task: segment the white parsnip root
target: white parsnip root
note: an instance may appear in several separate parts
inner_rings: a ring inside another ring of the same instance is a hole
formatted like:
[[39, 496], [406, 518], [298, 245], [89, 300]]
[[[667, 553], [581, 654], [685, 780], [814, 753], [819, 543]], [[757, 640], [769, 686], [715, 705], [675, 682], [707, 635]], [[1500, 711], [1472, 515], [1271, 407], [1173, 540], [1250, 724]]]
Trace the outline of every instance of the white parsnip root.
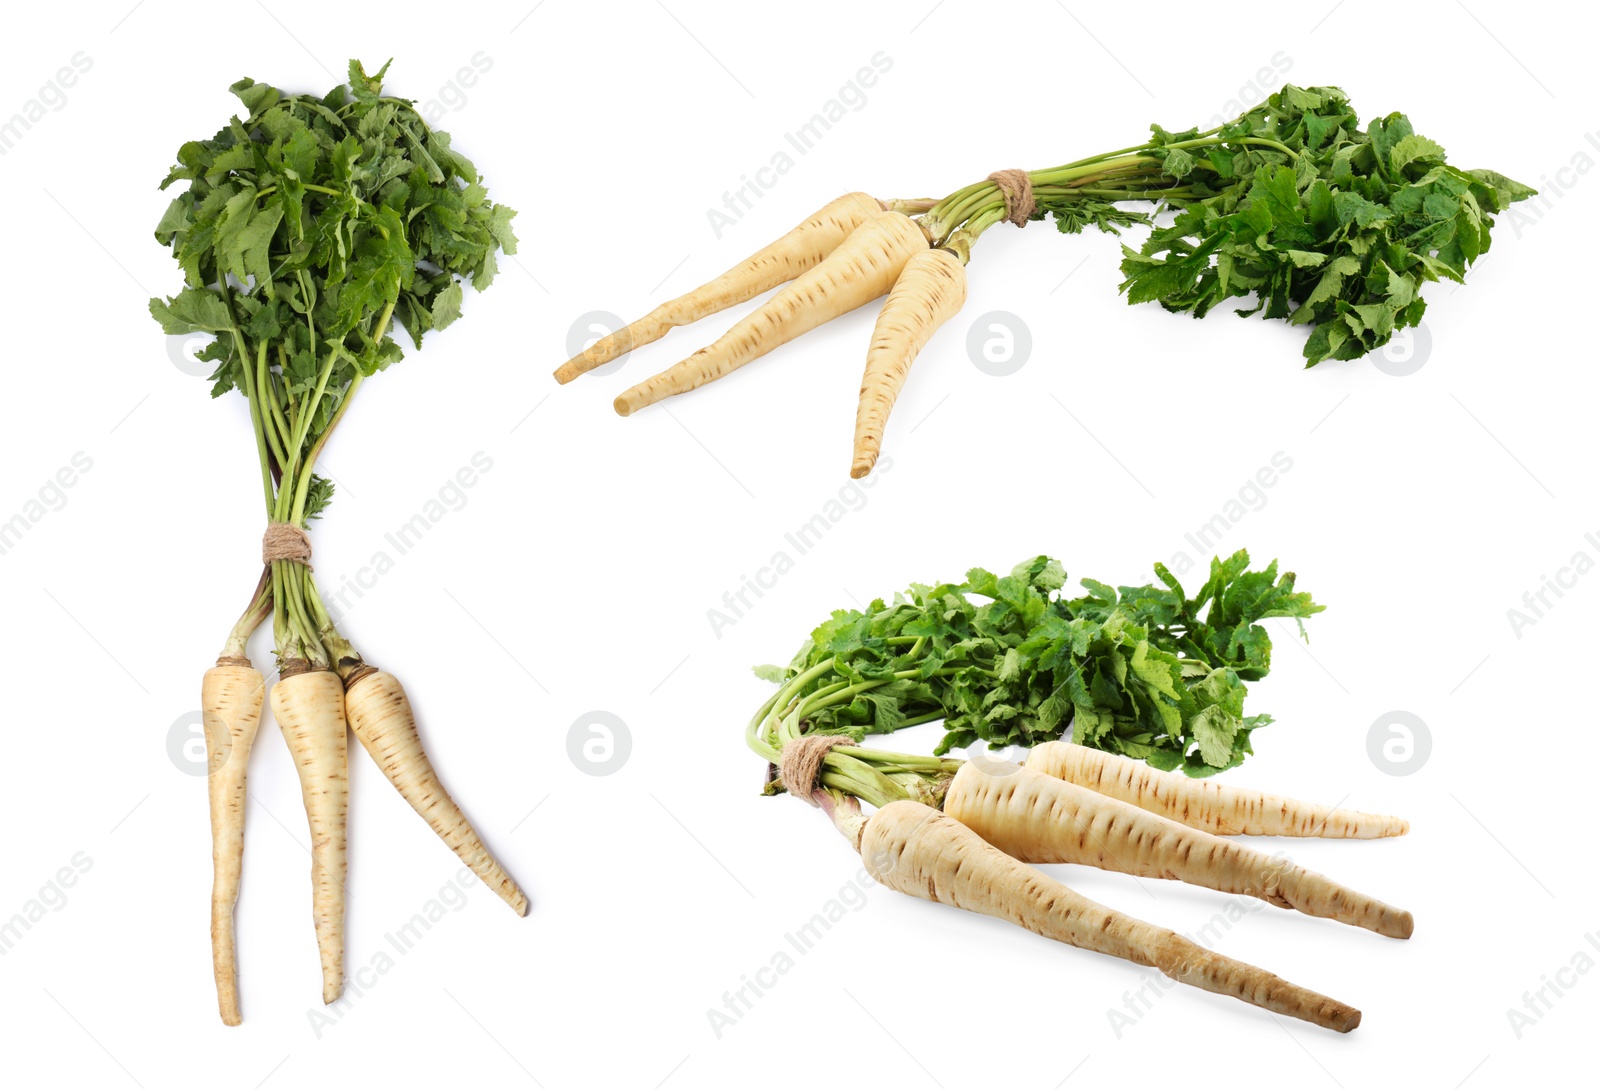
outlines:
[[348, 794], [347, 735], [343, 686], [335, 672], [319, 670], [281, 678], [272, 688], [272, 709], [290, 750], [299, 775], [311, 838], [313, 916], [322, 969], [324, 1003], [332, 1003], [342, 994], [344, 975], [344, 931]]
[[246, 781], [250, 751], [259, 726], [265, 693], [263, 677], [246, 660], [224, 657], [203, 676], [201, 708], [207, 752], [208, 793], [213, 846], [213, 885], [211, 901], [211, 936], [216, 987], [221, 1020], [232, 1027], [241, 1024], [237, 977], [234, 914], [241, 884], [247, 790]]
[[947, 249], [931, 249], [915, 254], [905, 265], [888, 296], [875, 325], [866, 358], [856, 418], [851, 476], [858, 479], [870, 473], [878, 458], [889, 415], [918, 354], [939, 327], [960, 310], [966, 299], [966, 270], [960, 258]]
[[1213, 952], [1173, 932], [1130, 917], [1088, 899], [989, 844], [967, 826], [948, 815], [919, 802], [900, 799], [876, 811], [864, 824], [859, 850], [867, 872], [880, 883], [913, 896], [1006, 920], [1047, 938], [1152, 967], [1178, 982], [1239, 999], [1256, 1006], [1343, 1033], [1360, 1024], [1359, 1010], [1244, 963]]
[[1361, 894], [1291, 862], [1161, 817], [1132, 805], [1017, 765], [999, 762], [966, 763], [955, 776], [944, 799], [944, 810], [1000, 849], [1022, 861], [1036, 863], [1080, 863], [1143, 877], [1179, 880], [1227, 893], [1253, 896], [1273, 904], [1400, 938], [1409, 938], [1414, 927], [1411, 914]]
[[909, 258], [928, 248], [928, 239], [917, 222], [899, 212], [884, 212], [863, 222], [829, 255], [735, 325], [718, 340], [657, 375], [628, 389], [614, 400], [614, 409], [625, 416], [673, 395], [684, 393], [724, 376], [805, 333], [888, 293]]
[[555, 378], [564, 384], [639, 347], [652, 343], [674, 328], [694, 322], [755, 297], [792, 280], [824, 260], [855, 228], [882, 211], [882, 203], [866, 193], [854, 192], [835, 199], [775, 241], [707, 283], [686, 294], [658, 306], [645, 317], [599, 340], [555, 370]]
[[360, 743], [407, 802], [490, 889], [502, 898], [519, 916], [528, 913], [528, 899], [497, 862], [440, 781], [422, 747], [411, 705], [400, 682], [391, 673], [376, 671], [354, 678], [345, 695], [346, 716]]
[[[263, 676], [251, 667], [248, 645], [269, 621], [278, 673], [270, 698], [299, 777], [311, 837], [313, 914], [325, 1003], [343, 993], [348, 753], [345, 683], [371, 670], [341, 631], [316, 582], [311, 528], [327, 511], [336, 491], [322, 455], [365, 383], [461, 317], [466, 283], [478, 294], [493, 284], [501, 255], [516, 255], [515, 209], [492, 201], [477, 168], [403, 96], [382, 91], [390, 64], [372, 71], [352, 58], [340, 83], [325, 94], [308, 94], [243, 77], [232, 84], [236, 114], [216, 135], [185, 142], [160, 188], [175, 186], [153, 235], [184, 270], [177, 294], [149, 298], [149, 313], [169, 337], [206, 337], [213, 397], [237, 394], [248, 418], [256, 471], [238, 480], [261, 500], [256, 591], [229, 633], [203, 687], [214, 870], [211, 911], [214, 973], [221, 1017], [229, 1025], [241, 1021], [233, 921], [242, 865], [246, 764], [265, 698]], [[375, 711], [374, 746], [396, 784], [481, 874], [496, 868], [430, 772], [412, 735], [410, 754], [401, 727]], [[426, 440], [439, 416], [437, 406], [394, 422], [389, 434], [408, 444]], [[502, 873], [497, 888], [521, 911], [527, 904]], [[199, 517], [220, 505], [211, 494]]]
[[1313, 804], [1206, 779], [1196, 780], [1175, 772], [1161, 772], [1142, 762], [1068, 742], [1049, 742], [1037, 746], [1028, 754], [1027, 766], [1044, 774], [1072, 782], [1100, 794], [1129, 803], [1172, 820], [1219, 835], [1252, 835], [1368, 839], [1405, 835], [1410, 829], [1405, 819]]
[[[915, 583], [891, 605], [878, 598], [869, 609], [836, 611], [785, 669], [758, 669], [780, 686], [746, 723], [745, 742], [769, 767], [764, 794], [785, 793], [817, 806], [857, 851], [875, 880], [911, 895], [1002, 918], [1051, 938], [1157, 968], [1171, 978], [1345, 1033], [1359, 1024], [1358, 1010], [1081, 897], [1032, 867], [1073, 863], [1148, 878], [1179, 881], [1403, 939], [1414, 933], [1412, 914], [1245, 842], [1168, 818], [1163, 811], [1234, 831], [1333, 824], [1348, 836], [1404, 830], [1403, 821], [1308, 807], [1282, 799], [1269, 808], [1260, 793], [1198, 795], [1175, 777], [1129, 775], [1130, 761], [1060, 743], [1040, 743], [1026, 766], [979, 754], [964, 760], [945, 755], [949, 748], [1042, 732], [1042, 721], [1023, 718], [1020, 705], [1062, 692], [1068, 680], [1094, 672], [1095, 686], [1080, 681], [1074, 704], [1074, 730], [1144, 697], [1136, 682], [1151, 678], [1164, 699], [1180, 675], [1206, 685], [1194, 694], [1213, 697], [1236, 680], [1208, 661], [1199, 670], [1190, 664], [1221, 641], [1202, 618], [1161, 564], [1164, 591], [1083, 581], [1091, 598], [1066, 600], [1062, 565], [1038, 555], [1003, 577], [975, 567], [962, 585]], [[1277, 579], [1275, 563], [1242, 585], [1252, 601], [1228, 616], [1238, 634], [1249, 617], [1321, 610], [1306, 594], [1292, 595], [1293, 575]], [[879, 749], [870, 738], [942, 719], [946, 736], [931, 756]], [[1243, 550], [1224, 567], [1216, 560], [1202, 597], [1241, 607], [1229, 588], [1250, 572]], [[1157, 613], [1162, 601], [1183, 602], [1179, 654], [1151, 648], [1172, 633], [1135, 610]], [[1186, 749], [1175, 729], [1165, 750], [1147, 746], [1155, 760], [1182, 760]], [[1253, 679], [1264, 673], [1269, 642], [1253, 627], [1248, 638], [1255, 639]], [[1119, 719], [1107, 742], [1131, 745], [1139, 737]], [[1083, 779], [1083, 784], [1036, 770], [1034, 764]], [[1086, 654], [1101, 644], [1129, 655]], [[961, 600], [967, 593], [987, 599], [977, 607]]]

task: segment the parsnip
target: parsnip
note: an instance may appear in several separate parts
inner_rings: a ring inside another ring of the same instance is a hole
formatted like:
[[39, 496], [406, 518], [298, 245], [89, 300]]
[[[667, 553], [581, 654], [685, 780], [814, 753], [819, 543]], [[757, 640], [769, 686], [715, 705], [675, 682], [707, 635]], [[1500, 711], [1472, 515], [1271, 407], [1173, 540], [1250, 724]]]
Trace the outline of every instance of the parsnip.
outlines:
[[835, 199], [775, 241], [707, 283], [657, 307], [645, 317], [599, 340], [554, 371], [557, 382], [566, 383], [629, 352], [659, 339], [675, 327], [689, 324], [760, 295], [801, 275], [828, 256], [854, 229], [883, 210], [881, 202], [866, 193], [854, 192]]
[[724, 336], [663, 372], [625, 391], [614, 402], [615, 411], [624, 416], [672, 395], [683, 393], [722, 377], [799, 336], [888, 292], [910, 257], [929, 248], [927, 237], [915, 221], [898, 212], [885, 212], [862, 223], [831, 254], [730, 329]]
[[1003, 851], [1027, 863], [1080, 863], [1145, 877], [1179, 880], [1229, 893], [1254, 896], [1274, 905], [1368, 929], [1392, 937], [1409, 938], [1414, 927], [1411, 913], [1383, 903], [1290, 862], [1161, 817], [1121, 801], [1017, 765], [1003, 764], [997, 769], [969, 762], [956, 773], [944, 798], [944, 810]]
[[440, 781], [422, 747], [411, 705], [400, 682], [391, 673], [376, 671], [357, 677], [345, 693], [345, 710], [349, 724], [364, 748], [407, 802], [480, 879], [520, 915], [526, 915], [529, 902], [513, 880], [504, 872]]
[[1210, 951], [1173, 932], [1121, 914], [1084, 897], [994, 847], [961, 822], [917, 801], [899, 800], [880, 809], [864, 822], [859, 849], [867, 872], [880, 883], [910, 895], [1006, 920], [1044, 937], [1155, 968], [1177, 982], [1237, 998], [1247, 1003], [1344, 1033], [1359, 1025], [1360, 1011], [1250, 965]]
[[1067, 742], [1049, 742], [1033, 747], [1025, 761], [1028, 767], [1047, 775], [1073, 782], [1097, 793], [1120, 800], [1175, 821], [1219, 835], [1258, 835], [1368, 839], [1405, 835], [1410, 824], [1401, 818], [1328, 807], [1206, 779], [1196, 780], [1178, 773], [1158, 771], [1143, 762]]
[[346, 835], [348, 802], [347, 736], [343, 686], [336, 674], [324, 669], [281, 678], [272, 688], [272, 709], [293, 757], [299, 776], [311, 836], [313, 915], [322, 969], [324, 1003], [334, 1002], [343, 990], [345, 886], [347, 871]]
[[947, 249], [931, 249], [915, 254], [905, 265], [888, 296], [875, 325], [866, 360], [856, 418], [851, 478], [860, 478], [869, 474], [878, 458], [888, 417], [919, 352], [942, 324], [959, 311], [966, 298], [966, 274], [961, 259]]
[[264, 700], [264, 679], [244, 658], [224, 656], [203, 677], [201, 706], [207, 753], [208, 792], [213, 848], [213, 886], [211, 900], [211, 934], [215, 980], [221, 1020], [232, 1027], [241, 1023], [237, 981], [234, 914], [241, 884], [245, 821], [247, 767], [252, 744], [258, 729]]

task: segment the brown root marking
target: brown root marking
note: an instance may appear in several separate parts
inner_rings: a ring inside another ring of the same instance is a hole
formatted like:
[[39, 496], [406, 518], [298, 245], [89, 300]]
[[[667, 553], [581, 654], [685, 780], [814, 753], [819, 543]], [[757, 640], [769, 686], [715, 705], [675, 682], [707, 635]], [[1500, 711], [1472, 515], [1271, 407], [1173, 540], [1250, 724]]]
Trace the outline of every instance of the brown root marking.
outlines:
[[882, 212], [881, 201], [859, 191], [835, 199], [780, 238], [695, 290], [658, 306], [647, 316], [601, 339], [562, 365], [553, 376], [564, 384], [639, 347], [652, 343], [674, 328], [694, 322], [755, 297], [792, 280], [824, 260], [859, 225]]
[[397, 677], [377, 670], [351, 685], [344, 695], [345, 712], [351, 727], [363, 747], [401, 795], [486, 886], [503, 899], [519, 916], [528, 913], [528, 899], [495, 859], [436, 774], [422, 746], [409, 700]]
[[877, 882], [910, 895], [1012, 922], [1041, 936], [1157, 969], [1177, 981], [1342, 1032], [1351, 1030], [1359, 1020], [1359, 1012], [1330, 998], [1287, 982], [1261, 969], [1212, 953], [1172, 932], [1122, 914], [1086, 898], [985, 842], [962, 822], [918, 802], [896, 801], [876, 811], [866, 823], [860, 848], [864, 866]]

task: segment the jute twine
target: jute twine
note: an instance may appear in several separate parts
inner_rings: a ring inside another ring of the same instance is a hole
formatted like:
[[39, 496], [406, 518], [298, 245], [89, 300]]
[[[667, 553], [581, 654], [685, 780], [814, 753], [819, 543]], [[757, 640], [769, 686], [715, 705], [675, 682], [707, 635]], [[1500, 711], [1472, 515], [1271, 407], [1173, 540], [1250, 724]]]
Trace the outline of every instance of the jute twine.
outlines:
[[784, 745], [780, 756], [779, 773], [786, 791], [814, 806], [818, 805], [811, 795], [817, 789], [824, 758], [831, 749], [838, 746], [852, 746], [856, 743], [848, 737], [833, 735], [811, 735], [807, 734]]
[[1019, 228], [1028, 223], [1036, 208], [1030, 179], [1025, 171], [1013, 169], [998, 170], [987, 177], [995, 183], [1004, 197], [1008, 221]]
[[309, 537], [303, 529], [292, 524], [279, 522], [270, 522], [262, 536], [262, 563], [268, 565], [276, 561], [287, 561], [299, 563], [309, 568], [312, 549]]

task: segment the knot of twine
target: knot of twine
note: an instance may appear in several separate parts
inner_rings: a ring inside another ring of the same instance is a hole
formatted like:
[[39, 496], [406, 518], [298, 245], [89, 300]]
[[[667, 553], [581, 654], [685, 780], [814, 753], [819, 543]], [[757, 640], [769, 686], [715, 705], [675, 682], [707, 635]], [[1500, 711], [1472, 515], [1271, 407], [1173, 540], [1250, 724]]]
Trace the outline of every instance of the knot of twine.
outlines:
[[287, 561], [299, 563], [309, 568], [312, 549], [309, 537], [303, 529], [290, 523], [270, 522], [262, 537], [262, 561], [265, 566], [277, 561]]
[[1030, 179], [1025, 171], [1013, 169], [998, 170], [987, 177], [995, 183], [1004, 197], [1008, 221], [1019, 228], [1026, 225], [1036, 208]]
[[811, 796], [816, 789], [824, 758], [831, 749], [838, 746], [854, 746], [855, 742], [848, 737], [836, 735], [812, 735], [808, 734], [788, 743], [783, 747], [780, 758], [779, 773], [787, 792], [815, 807], [817, 803]]

